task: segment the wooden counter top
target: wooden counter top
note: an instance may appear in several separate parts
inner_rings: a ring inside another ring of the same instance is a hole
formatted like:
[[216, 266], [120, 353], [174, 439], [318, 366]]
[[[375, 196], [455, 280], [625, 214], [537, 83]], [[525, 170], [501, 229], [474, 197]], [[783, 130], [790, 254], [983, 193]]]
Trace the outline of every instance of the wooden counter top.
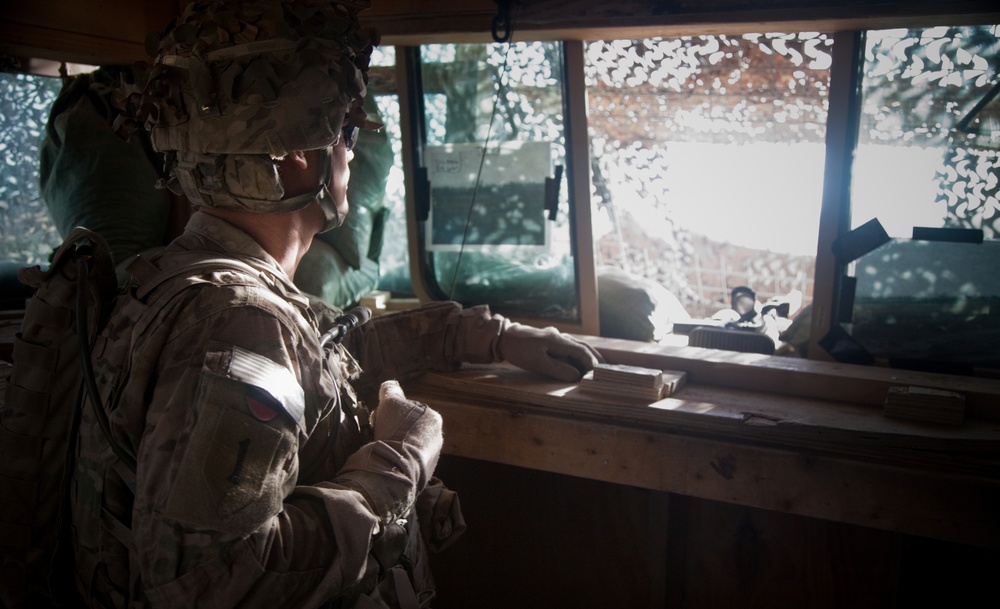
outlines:
[[[1000, 546], [1000, 423], [973, 419], [956, 428], [890, 419], [869, 404], [691, 382], [674, 396], [649, 404], [603, 398], [583, 391], [575, 384], [559, 383], [506, 366], [468, 367], [455, 373], [426, 375], [419, 383], [406, 384], [407, 396], [427, 403], [445, 416], [445, 453], [460, 456], [911, 534], [990, 547]], [[993, 389], [988, 383], [979, 388], [988, 393]]]

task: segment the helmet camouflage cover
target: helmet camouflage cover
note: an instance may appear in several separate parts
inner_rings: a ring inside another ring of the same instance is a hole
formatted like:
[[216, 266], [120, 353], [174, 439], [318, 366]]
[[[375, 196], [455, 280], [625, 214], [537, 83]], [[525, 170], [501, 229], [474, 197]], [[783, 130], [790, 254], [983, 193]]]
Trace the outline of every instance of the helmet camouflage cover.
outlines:
[[161, 37], [153, 66], [138, 66], [131, 94], [127, 98], [125, 133], [140, 127], [147, 129], [154, 149], [167, 153], [168, 188], [183, 191], [194, 204], [259, 212], [298, 210], [325, 193], [325, 175], [316, 192], [286, 198], [275, 162], [290, 152], [327, 148], [337, 143], [347, 122], [359, 128], [378, 128], [368, 120], [362, 106], [366, 90], [369, 59], [378, 35], [359, 26], [357, 14], [370, 6], [370, 0], [218, 0], [191, 3]]

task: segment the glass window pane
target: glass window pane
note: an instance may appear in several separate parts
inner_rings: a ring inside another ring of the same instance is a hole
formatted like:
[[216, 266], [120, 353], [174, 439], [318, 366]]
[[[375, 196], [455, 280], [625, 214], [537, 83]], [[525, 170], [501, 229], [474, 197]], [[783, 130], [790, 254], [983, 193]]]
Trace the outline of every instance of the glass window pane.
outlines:
[[47, 263], [49, 255], [62, 241], [39, 192], [39, 151], [50, 109], [62, 86], [59, 78], [6, 73], [0, 73], [0, 157], [3, 161], [0, 165], [0, 261], [5, 269]]
[[[851, 264], [856, 283], [851, 333], [870, 355], [896, 366], [973, 374], [977, 368], [1000, 368], [997, 341], [1000, 337], [1000, 282], [995, 266], [1000, 257], [1000, 104], [1000, 27], [993, 25], [868, 32], [858, 150], [853, 170], [852, 222], [855, 227], [876, 218], [891, 238], [890, 242]], [[915, 235], [914, 227], [957, 230]]]
[[391, 146], [394, 161], [390, 169], [383, 203], [389, 211], [386, 222], [379, 260], [379, 289], [391, 292], [397, 296], [413, 296], [413, 291], [410, 276], [405, 204], [405, 190], [402, 163], [400, 111], [395, 75], [396, 52], [394, 46], [376, 47], [373, 53], [370, 72], [369, 95], [374, 97], [379, 111], [378, 121], [383, 123]]
[[596, 41], [587, 45], [588, 112], [591, 140], [596, 251], [599, 263], [655, 280], [674, 294], [693, 318], [708, 318], [729, 307], [733, 288], [751, 286], [760, 305], [774, 296], [807, 305], [811, 300], [824, 168], [824, 147], [832, 37], [819, 33], [771, 34]]
[[487, 303], [502, 314], [572, 323], [580, 318], [571, 240], [567, 188], [562, 65], [562, 48], [559, 43], [527, 42], [510, 44], [463, 44], [423, 45], [420, 50], [425, 144], [422, 157], [430, 192], [429, 212], [421, 227], [424, 272], [437, 296], [469, 304]]
[[1000, 40], [997, 25], [868, 32], [863, 87], [863, 100], [858, 149], [853, 171], [852, 222], [855, 228], [876, 217], [891, 237], [910, 238], [914, 227], [983, 228], [987, 238], [997, 238], [1000, 227], [998, 172], [1000, 153], [1000, 99], [996, 98], [1000, 72]]

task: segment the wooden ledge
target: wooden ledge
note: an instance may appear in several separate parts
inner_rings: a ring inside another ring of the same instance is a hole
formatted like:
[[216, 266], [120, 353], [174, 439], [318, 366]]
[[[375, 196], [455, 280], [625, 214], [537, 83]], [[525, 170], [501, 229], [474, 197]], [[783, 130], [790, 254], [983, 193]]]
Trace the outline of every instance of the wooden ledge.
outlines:
[[418, 382], [406, 384], [407, 397], [425, 402], [443, 414], [446, 454], [529, 468], [945, 540], [1000, 548], [1000, 524], [995, 517], [1000, 503], [1000, 428], [980, 421], [956, 428], [921, 425], [887, 419], [868, 406], [690, 384], [675, 396], [652, 404], [616, 403], [578, 391], [575, 385], [550, 381], [505, 366], [468, 368], [454, 373], [428, 375]]
[[1000, 380], [846, 364], [778, 356], [771, 356], [685, 347], [674, 347], [616, 339], [578, 336], [596, 347], [609, 362], [655, 368], [683, 370], [689, 374], [689, 381], [697, 384], [843, 402], [881, 409], [891, 386], [916, 386], [953, 391], [966, 396], [967, 417], [987, 421], [1000, 422]]

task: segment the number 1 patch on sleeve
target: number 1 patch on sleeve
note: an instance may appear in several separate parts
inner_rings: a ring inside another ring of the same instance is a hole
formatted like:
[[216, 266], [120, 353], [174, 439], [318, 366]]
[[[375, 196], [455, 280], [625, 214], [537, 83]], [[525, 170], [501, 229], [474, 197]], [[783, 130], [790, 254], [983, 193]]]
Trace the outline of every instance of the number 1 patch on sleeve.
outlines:
[[199, 415], [180, 465], [166, 509], [166, 516], [188, 526], [218, 530], [244, 536], [265, 523], [282, 508], [285, 481], [296, 444], [295, 430], [281, 414], [283, 410], [280, 404], [245, 383], [203, 371], [195, 406]]

